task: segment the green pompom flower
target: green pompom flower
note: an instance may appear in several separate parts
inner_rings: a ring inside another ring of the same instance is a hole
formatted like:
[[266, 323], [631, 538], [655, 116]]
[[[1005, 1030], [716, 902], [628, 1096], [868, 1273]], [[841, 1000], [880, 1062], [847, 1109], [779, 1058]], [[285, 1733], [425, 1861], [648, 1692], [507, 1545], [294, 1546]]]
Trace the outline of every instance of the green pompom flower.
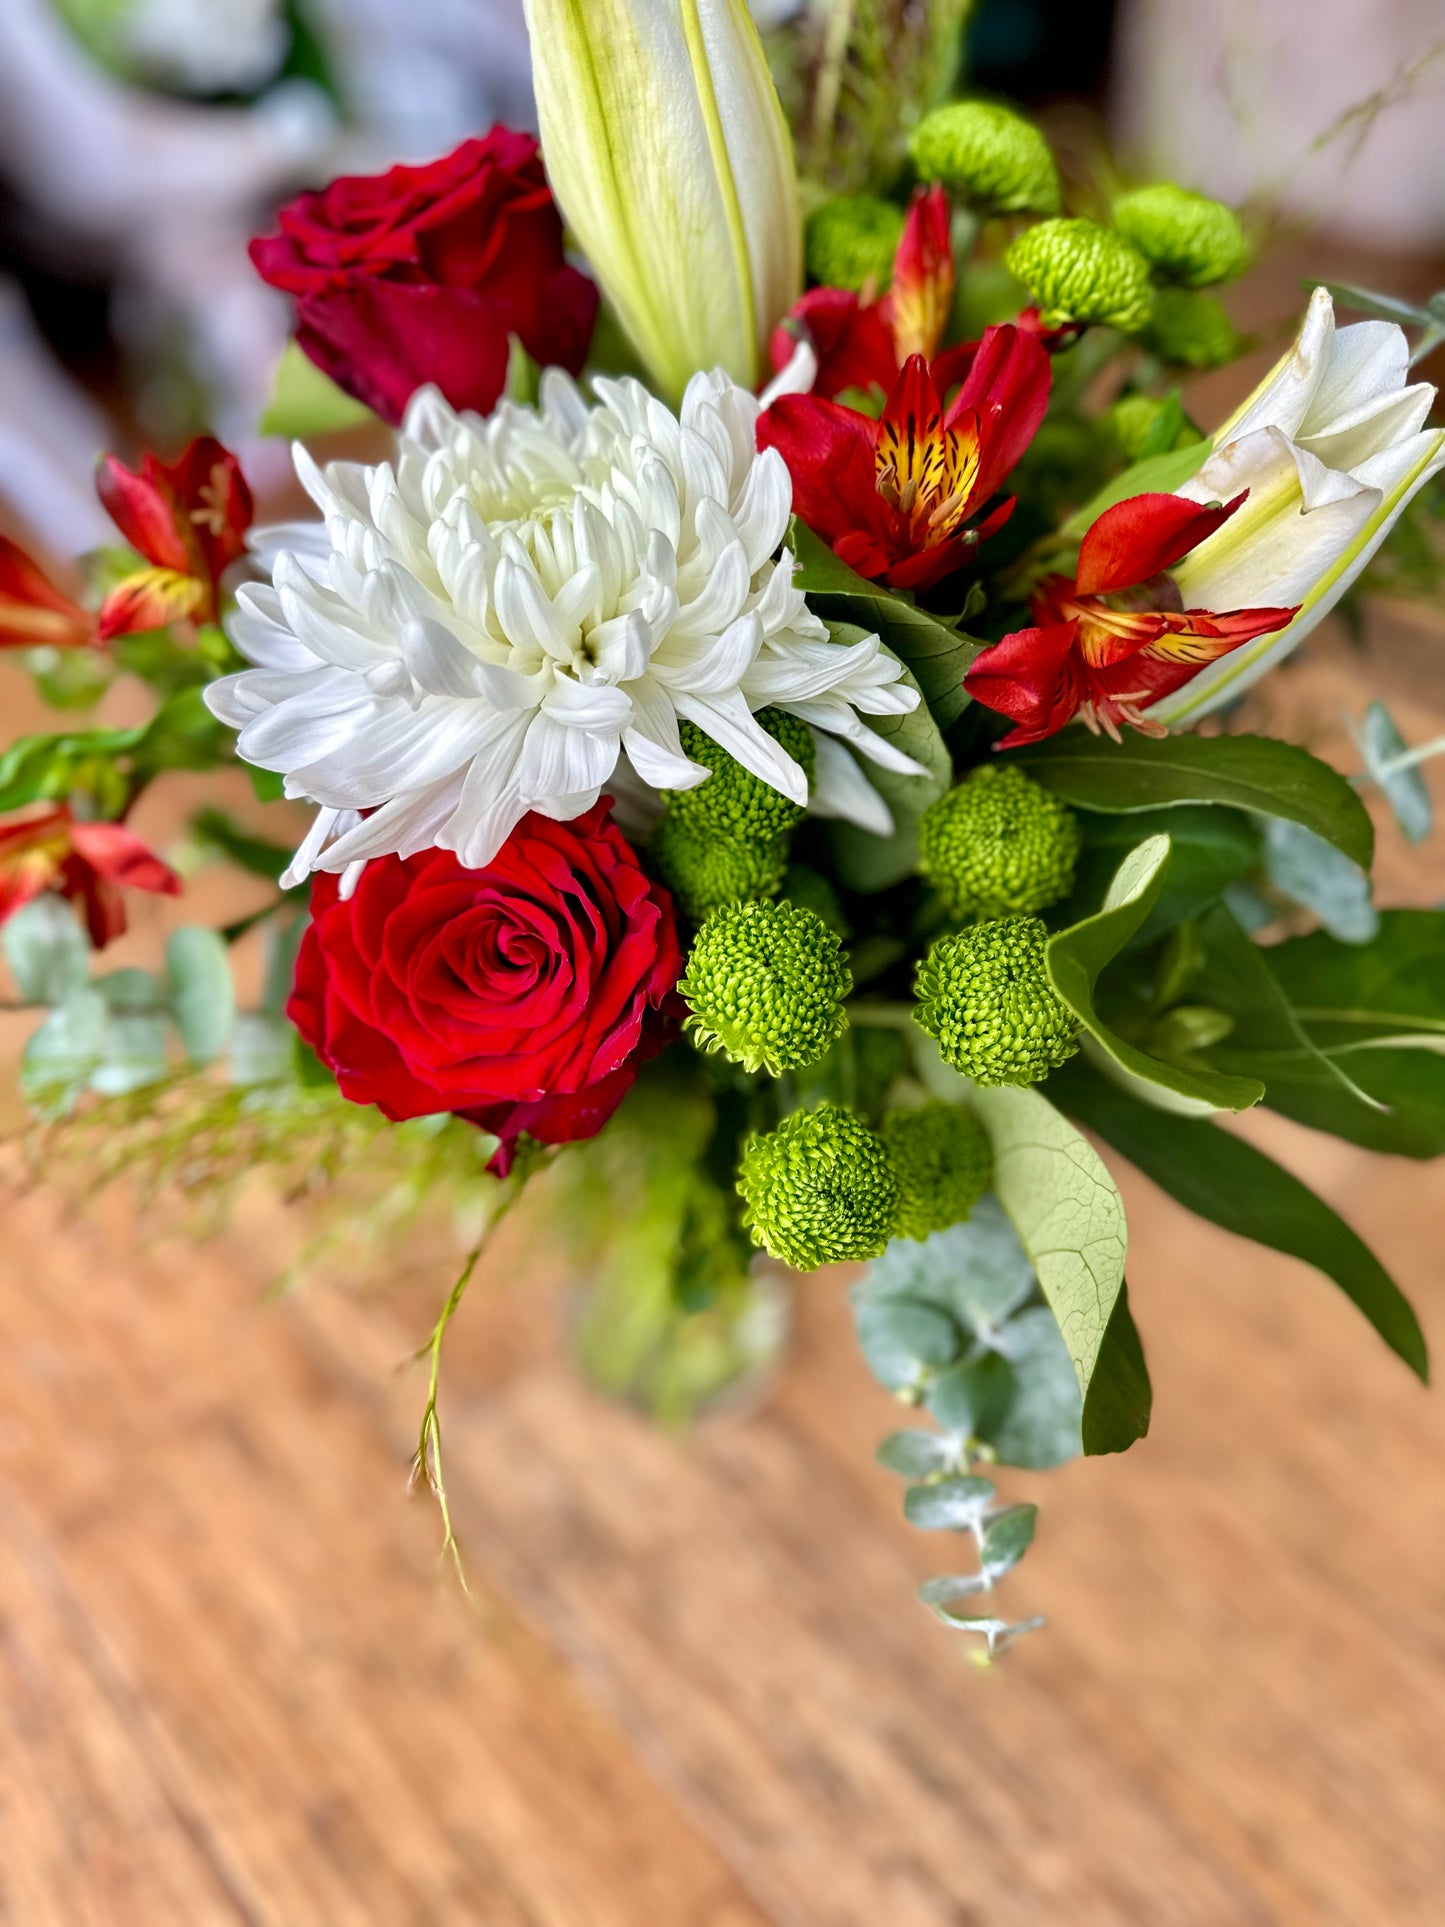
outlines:
[[1006, 254], [1006, 266], [1028, 290], [1046, 327], [1059, 327], [1071, 322], [1112, 326], [1130, 334], [1147, 324], [1155, 297], [1148, 262], [1132, 244], [1113, 231], [1087, 219], [1056, 219], [1039, 222], [1016, 239]]
[[787, 864], [783, 838], [756, 840], [742, 839], [670, 812], [656, 828], [650, 850], [652, 866], [674, 897], [687, 921], [698, 924], [719, 907], [774, 896], [780, 887]]
[[1210, 369], [1226, 365], [1237, 357], [1242, 345], [1224, 309], [1214, 297], [1180, 288], [1159, 289], [1150, 321], [1141, 338], [1144, 346], [1161, 359], [1178, 366], [1196, 369]]
[[720, 1051], [752, 1073], [764, 1069], [774, 1076], [808, 1067], [820, 1060], [847, 1025], [843, 1004], [853, 984], [838, 938], [814, 912], [786, 903], [756, 901], [714, 911], [705, 921], [694, 942], [679, 990], [692, 1011], [685, 1027], [706, 1051]]
[[1051, 986], [1046, 969], [1047, 930], [1034, 917], [1011, 917], [981, 924], [935, 941], [917, 969], [915, 1019], [926, 1033], [936, 1039], [946, 1062], [981, 1086], [1030, 1085], [1071, 1058], [1077, 1049], [1078, 1021]]
[[[684, 755], [713, 773], [694, 789], [663, 792], [669, 802], [669, 818], [727, 836], [757, 841], [774, 838], [793, 828], [805, 813], [799, 805], [748, 770], [695, 725], [683, 719], [679, 727]], [[808, 725], [785, 711], [769, 708], [757, 713], [755, 720], [804, 771], [811, 784], [816, 761], [816, 745]]]
[[966, 1220], [988, 1187], [992, 1171], [992, 1152], [988, 1137], [972, 1113], [958, 1105], [935, 1101], [918, 1108], [894, 1110], [884, 1118], [880, 1134], [888, 1150], [901, 1191], [895, 1231], [897, 1236], [920, 1240]]
[[920, 826], [920, 869], [955, 917], [1031, 914], [1062, 900], [1072, 888], [1081, 837], [1075, 816], [1056, 796], [1011, 765], [983, 765], [924, 812]]
[[1123, 196], [1113, 208], [1115, 226], [1150, 262], [1158, 275], [1193, 289], [1233, 279], [1249, 264], [1250, 248], [1235, 211], [1217, 201], [1166, 182], [1137, 189]]
[[871, 285], [878, 293], [888, 288], [904, 226], [904, 213], [894, 204], [869, 195], [843, 196], [823, 202], [807, 219], [805, 230], [806, 265], [809, 276], [825, 287], [861, 292]]
[[1057, 215], [1061, 204], [1059, 176], [1048, 143], [1036, 125], [1001, 106], [979, 101], [949, 103], [924, 117], [910, 137], [909, 152], [921, 180], [942, 183], [980, 211], [990, 213], [1031, 212], [1043, 215]]
[[751, 1138], [745, 1148], [737, 1184], [744, 1203], [743, 1220], [757, 1245], [800, 1271], [810, 1271], [825, 1263], [869, 1260], [882, 1254], [893, 1234], [900, 1197], [898, 1183], [883, 1141], [847, 1109], [827, 1103], [812, 1112], [795, 1112], [768, 1134]]

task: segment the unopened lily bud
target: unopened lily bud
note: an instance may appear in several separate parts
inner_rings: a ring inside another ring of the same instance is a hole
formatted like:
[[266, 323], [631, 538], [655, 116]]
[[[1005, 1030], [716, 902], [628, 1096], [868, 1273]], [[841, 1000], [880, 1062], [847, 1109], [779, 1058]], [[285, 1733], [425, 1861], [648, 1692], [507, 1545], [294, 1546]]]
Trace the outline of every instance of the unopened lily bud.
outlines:
[[602, 287], [665, 395], [676, 401], [694, 372], [720, 368], [749, 390], [757, 387], [770, 334], [799, 296], [802, 285], [802, 225], [791, 139], [746, 0], [524, 0], [544, 158], [557, 201]]
[[1146, 186], [1123, 196], [1114, 206], [1114, 225], [1150, 262], [1158, 275], [1193, 289], [1232, 279], [1248, 264], [1250, 249], [1236, 213], [1218, 201], [1168, 183]]
[[892, 278], [894, 258], [903, 233], [904, 214], [896, 205], [869, 195], [839, 197], [822, 203], [808, 218], [804, 232], [808, 275], [822, 286], [859, 292], [871, 286], [877, 293], [886, 290]]
[[1030, 212], [1045, 215], [1056, 215], [1061, 204], [1059, 176], [1049, 146], [1037, 126], [1001, 106], [979, 101], [949, 103], [924, 117], [910, 139], [910, 155], [921, 180], [941, 183], [982, 213]]
[[1186, 368], [1211, 369], [1231, 363], [1240, 353], [1241, 343], [1222, 306], [1211, 296], [1177, 287], [1158, 290], [1149, 322], [1141, 337], [1145, 346], [1162, 360]]
[[1130, 243], [1111, 230], [1084, 218], [1067, 218], [1040, 222], [1015, 240], [1005, 257], [1009, 270], [1027, 289], [1046, 329], [1072, 322], [1115, 327], [1126, 333], [1138, 332], [1148, 322], [1154, 299], [1148, 262]]

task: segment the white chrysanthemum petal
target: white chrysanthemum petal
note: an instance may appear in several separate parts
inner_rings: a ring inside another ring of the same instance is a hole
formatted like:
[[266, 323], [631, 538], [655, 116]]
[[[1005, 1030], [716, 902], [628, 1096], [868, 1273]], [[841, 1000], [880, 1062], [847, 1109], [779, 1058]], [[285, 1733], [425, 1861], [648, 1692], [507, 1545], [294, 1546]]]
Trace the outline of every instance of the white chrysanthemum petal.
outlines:
[[[393, 464], [318, 466], [298, 448], [297, 473], [325, 520], [255, 537], [252, 552], [268, 561], [273, 584], [244, 590], [231, 634], [253, 667], [207, 691], [213, 711], [238, 730], [241, 754], [284, 775], [286, 793], [324, 806], [293, 868], [341, 871], [380, 854], [446, 847], [472, 868], [487, 864], [528, 809], [564, 819], [585, 810], [618, 775], [668, 788], [692, 788], [706, 773], [682, 753], [677, 720], [688, 718], [759, 777], [802, 805], [807, 778], [754, 717], [774, 703], [896, 768], [914, 767], [863, 726], [859, 713], [901, 713], [919, 700], [877, 640], [837, 646], [793, 584], [793, 557], [777, 555], [791, 508], [790, 480], [779, 456], [756, 451], [757, 400], [717, 373], [697, 377], [676, 417], [634, 380], [598, 381], [592, 406], [567, 376], [548, 370], [535, 411], [504, 402], [489, 419], [454, 412], [433, 388], [412, 398]], [[881, 811], [860, 797], [858, 764], [842, 749], [823, 751], [854, 795], [848, 814], [874, 828]]]
[[891, 811], [847, 747], [834, 737], [814, 730], [816, 757], [812, 795], [809, 804], [809, 813], [818, 817], [842, 819], [880, 836], [891, 836], [894, 826]]

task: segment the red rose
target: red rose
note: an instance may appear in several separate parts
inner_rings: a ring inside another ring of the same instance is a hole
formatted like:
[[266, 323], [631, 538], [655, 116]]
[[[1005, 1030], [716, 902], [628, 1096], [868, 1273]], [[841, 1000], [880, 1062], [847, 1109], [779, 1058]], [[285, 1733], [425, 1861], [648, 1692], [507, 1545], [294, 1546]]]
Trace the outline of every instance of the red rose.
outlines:
[[416, 388], [434, 382], [454, 407], [489, 412], [504, 391], [511, 333], [517, 335], [535, 361], [581, 371], [599, 304], [595, 286], [563, 260], [563, 230], [534, 138], [500, 127], [426, 167], [398, 166], [383, 176], [339, 178], [322, 192], [304, 194], [280, 211], [280, 234], [252, 241], [250, 256], [265, 281], [297, 297], [297, 344], [338, 385], [395, 425]]
[[557, 1144], [596, 1135], [627, 1093], [641, 1060], [659, 1046], [665, 1029], [659, 1019], [683, 970], [670, 897], [644, 875], [633, 851], [608, 819], [608, 799], [570, 824], [528, 814], [485, 870], [466, 870], [451, 853], [435, 849], [405, 860], [392, 855], [369, 863], [350, 901], [339, 900], [337, 878], [318, 874], [288, 1014], [352, 1101], [376, 1104], [392, 1121], [454, 1111], [503, 1139], [492, 1168], [505, 1175], [519, 1135]]

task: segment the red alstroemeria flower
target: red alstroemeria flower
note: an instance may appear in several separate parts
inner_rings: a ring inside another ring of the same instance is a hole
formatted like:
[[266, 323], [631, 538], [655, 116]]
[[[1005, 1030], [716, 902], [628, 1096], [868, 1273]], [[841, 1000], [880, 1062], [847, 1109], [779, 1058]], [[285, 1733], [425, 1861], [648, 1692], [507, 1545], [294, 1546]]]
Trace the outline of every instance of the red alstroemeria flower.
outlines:
[[130, 830], [118, 823], [77, 821], [63, 804], [0, 827], [0, 924], [37, 896], [53, 888], [65, 897], [83, 903], [91, 941], [98, 950], [125, 931], [127, 922], [122, 893], [128, 887], [171, 896], [181, 893], [181, 879]]
[[30, 648], [43, 646], [65, 648], [93, 646], [97, 640], [96, 618], [56, 587], [21, 547], [0, 536], [0, 648]]
[[1075, 578], [1049, 576], [1038, 587], [1030, 604], [1038, 626], [1014, 632], [978, 656], [964, 681], [968, 693], [981, 704], [1013, 719], [1017, 726], [996, 747], [1003, 749], [1040, 741], [1076, 717], [1118, 741], [1121, 722], [1156, 737], [1167, 731], [1141, 711], [1188, 682], [1202, 667], [1260, 635], [1285, 627], [1297, 608], [1255, 608], [1222, 613], [1186, 608], [1169, 570], [1228, 520], [1246, 500], [1247, 490], [1228, 503], [1202, 506], [1175, 495], [1148, 494], [1126, 499], [1101, 514], [1083, 539]]
[[758, 445], [780, 450], [793, 477], [795, 512], [858, 573], [898, 589], [926, 590], [968, 563], [982, 541], [1006, 522], [1014, 503], [1005, 500], [977, 527], [969, 522], [999, 488], [1030, 442], [1046, 411], [1050, 381], [1049, 360], [1037, 341], [1011, 326], [990, 329], [973, 354], [962, 386], [946, 409], [923, 355], [911, 356], [893, 388], [880, 421], [817, 396], [783, 396], [759, 420]]
[[101, 500], [122, 535], [152, 565], [123, 580], [107, 596], [100, 613], [98, 634], [101, 640], [163, 626], [182, 617], [206, 624], [218, 618], [220, 580], [226, 568], [244, 553], [244, 537], [253, 515], [252, 499], [236, 457], [212, 437], [194, 440], [173, 464], [147, 452], [138, 471], [130, 471], [113, 456], [104, 457], [96, 483]]
[[775, 372], [783, 372], [802, 338], [812, 346], [819, 363], [812, 393], [829, 400], [849, 391], [889, 393], [911, 355], [934, 356], [951, 312], [955, 285], [955, 267], [951, 241], [949, 205], [944, 189], [936, 185], [915, 194], [895, 258], [891, 290], [880, 298], [845, 290], [816, 287], [801, 298], [771, 337], [770, 354]]

